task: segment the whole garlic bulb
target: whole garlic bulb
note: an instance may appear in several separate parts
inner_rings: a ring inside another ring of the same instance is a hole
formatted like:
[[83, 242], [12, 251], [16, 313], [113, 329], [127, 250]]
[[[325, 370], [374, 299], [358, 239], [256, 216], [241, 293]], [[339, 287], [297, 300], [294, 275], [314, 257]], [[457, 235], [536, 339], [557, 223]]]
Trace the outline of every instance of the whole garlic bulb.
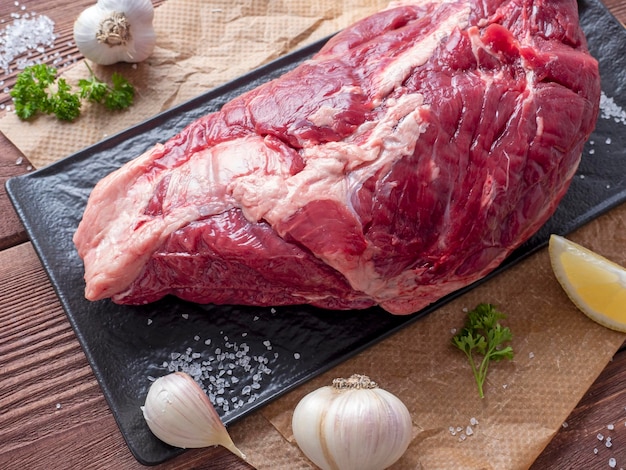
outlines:
[[85, 57], [100, 65], [108, 65], [119, 62], [140, 62], [146, 59], [152, 53], [156, 43], [156, 36], [153, 26], [154, 9], [151, 0], [98, 0], [98, 2], [82, 12], [74, 23], [74, 40], [81, 54]]
[[347, 379], [335, 379], [332, 386], [324, 386], [308, 394], [299, 402], [294, 411], [292, 421], [292, 428], [295, 440], [302, 451], [311, 461], [324, 470], [382, 470], [393, 464], [404, 454], [412, 439], [412, 421], [409, 411], [401, 400], [391, 393], [380, 388], [366, 376], [354, 375]]

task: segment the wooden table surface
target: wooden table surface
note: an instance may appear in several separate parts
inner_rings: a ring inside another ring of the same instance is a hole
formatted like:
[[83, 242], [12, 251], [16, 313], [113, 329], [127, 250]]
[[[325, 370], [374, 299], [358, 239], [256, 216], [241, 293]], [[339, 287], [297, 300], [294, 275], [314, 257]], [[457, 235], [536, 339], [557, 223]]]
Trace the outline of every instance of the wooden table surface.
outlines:
[[[31, 165], [0, 132], [0, 302], [0, 469], [40, 469], [101, 468], [124, 469], [143, 468], [133, 457], [125, 444], [91, 369], [27, 236], [5, 193], [4, 182], [9, 178], [32, 170]], [[598, 459], [589, 443], [611, 423], [616, 424], [613, 431], [614, 455], [621, 463], [626, 462], [626, 427], [624, 420], [616, 421], [613, 408], [607, 404], [622, 403], [626, 406], [626, 349], [622, 348], [598, 378], [533, 466], [533, 470], [611, 468], [607, 461]], [[53, 50], [61, 51], [64, 63], [75, 60], [79, 53], [71, 43], [73, 19], [95, 0], [34, 0], [17, 2], [7, 0], [0, 3], [0, 30], [8, 24], [13, 13], [22, 13], [22, 3], [28, 12], [48, 15], [55, 23], [56, 42]], [[156, 468], [163, 469], [247, 469], [252, 468], [219, 448], [190, 451]], [[3, 89], [11, 86], [14, 76], [0, 71], [0, 116], [5, 112], [3, 105], [10, 105], [10, 99]], [[605, 0], [605, 4], [622, 22], [626, 22], [626, 0]]]

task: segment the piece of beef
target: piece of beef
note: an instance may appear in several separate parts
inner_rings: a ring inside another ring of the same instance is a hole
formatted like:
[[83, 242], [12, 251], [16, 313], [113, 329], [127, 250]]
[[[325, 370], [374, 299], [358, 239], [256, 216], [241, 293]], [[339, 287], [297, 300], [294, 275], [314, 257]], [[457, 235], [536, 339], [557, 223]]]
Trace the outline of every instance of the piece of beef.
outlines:
[[317, 55], [291, 72], [226, 104], [221, 111], [200, 119], [163, 145], [159, 144], [101, 181], [94, 189], [74, 240], [85, 265], [86, 297], [130, 304], [152, 302], [169, 293], [194, 302], [269, 305], [306, 303], [333, 309], [363, 308], [377, 304], [395, 314], [409, 314], [487, 274], [540, 227], [555, 210], [577, 168], [583, 146], [596, 122], [600, 91], [597, 62], [588, 54], [574, 0], [447, 1], [399, 2], [337, 34]]

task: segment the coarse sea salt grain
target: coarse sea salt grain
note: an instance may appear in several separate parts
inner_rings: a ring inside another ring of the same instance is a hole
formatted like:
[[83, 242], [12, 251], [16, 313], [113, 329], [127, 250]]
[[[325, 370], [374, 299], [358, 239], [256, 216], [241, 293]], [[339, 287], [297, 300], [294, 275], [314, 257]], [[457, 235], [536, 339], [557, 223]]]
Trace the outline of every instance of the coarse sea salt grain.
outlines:
[[[224, 343], [214, 348], [211, 353], [194, 351], [190, 346], [183, 353], [175, 352], [170, 353], [169, 360], [162, 363], [162, 367], [171, 373], [176, 372], [184, 372], [188, 374], [200, 385], [216, 408], [220, 408], [224, 412], [235, 410], [247, 404], [257, 400], [263, 383], [268, 376], [272, 374], [272, 370], [269, 366], [270, 359], [263, 354], [254, 354], [250, 345], [244, 342], [240, 343], [228, 340], [228, 336], [223, 336]], [[271, 349], [271, 344], [268, 340], [263, 342], [266, 350]], [[208, 346], [213, 342], [208, 339], [202, 342]], [[277, 358], [277, 353], [272, 353], [273, 358]], [[200, 337], [196, 335], [195, 340], [199, 341]]]
[[600, 117], [608, 120], [612, 119], [614, 122], [619, 123], [626, 125], [626, 111], [620, 106], [616, 103], [612, 97], [608, 97], [603, 91], [600, 98]]
[[[12, 14], [13, 21], [0, 32], [0, 67], [6, 74], [11, 73], [11, 69], [14, 61], [22, 55], [35, 51], [41, 53], [45, 52], [45, 47], [52, 47], [56, 38], [54, 31], [54, 22], [48, 17], [44, 15], [37, 15], [33, 17], [24, 15]], [[37, 62], [38, 59], [34, 58], [27, 59], [23, 57], [15, 67], [22, 69]]]

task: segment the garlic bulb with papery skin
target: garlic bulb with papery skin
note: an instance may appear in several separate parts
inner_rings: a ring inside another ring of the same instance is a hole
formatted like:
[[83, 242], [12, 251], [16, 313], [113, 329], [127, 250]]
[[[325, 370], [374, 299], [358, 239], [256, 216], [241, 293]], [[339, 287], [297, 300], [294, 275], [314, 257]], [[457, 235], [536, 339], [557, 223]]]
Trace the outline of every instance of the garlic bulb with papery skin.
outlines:
[[184, 448], [198, 448], [221, 445], [244, 460], [246, 456], [236, 447], [208, 397], [190, 375], [180, 372], [176, 372], [159, 378], [153, 382], [148, 392], [142, 411], [149, 428], [159, 439], [172, 446]]
[[412, 439], [412, 421], [409, 411], [401, 400], [391, 393], [380, 388], [366, 376], [354, 375], [347, 379], [335, 379], [332, 386], [321, 387], [305, 396], [295, 408], [292, 419], [292, 428], [295, 440], [302, 451], [311, 461], [324, 470], [382, 470], [393, 464], [404, 454]]
[[153, 51], [156, 43], [156, 36], [153, 26], [154, 9], [151, 0], [98, 0], [98, 2], [82, 12], [74, 23], [74, 40], [81, 54], [85, 57], [100, 65], [108, 65], [119, 62], [140, 62], [148, 58]]

